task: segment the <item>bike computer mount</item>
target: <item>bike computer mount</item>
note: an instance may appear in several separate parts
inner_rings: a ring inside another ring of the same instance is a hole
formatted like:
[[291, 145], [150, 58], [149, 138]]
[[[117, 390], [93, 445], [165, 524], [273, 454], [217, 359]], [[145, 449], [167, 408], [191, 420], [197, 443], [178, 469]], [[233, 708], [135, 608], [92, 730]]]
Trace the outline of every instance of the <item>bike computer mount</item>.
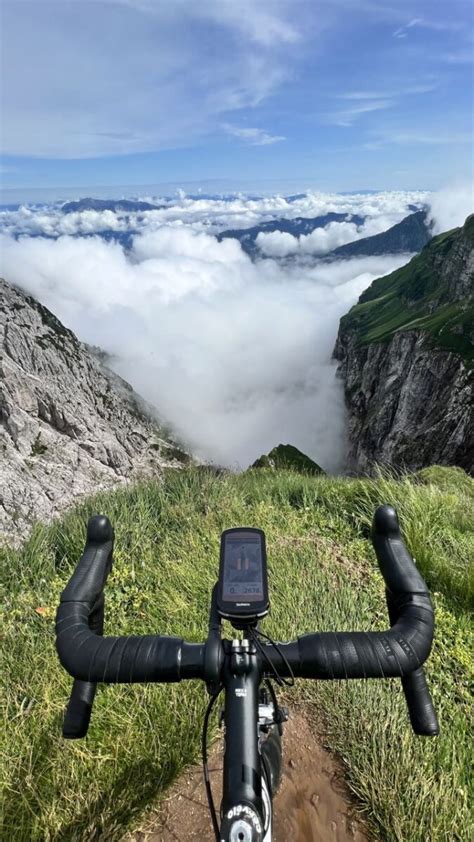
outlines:
[[221, 540], [219, 577], [217, 589], [217, 609], [221, 618], [229, 620], [236, 629], [244, 629], [254, 625], [268, 613], [269, 607], [265, 535], [262, 530], [254, 528], [236, 528], [226, 530], [222, 533]]

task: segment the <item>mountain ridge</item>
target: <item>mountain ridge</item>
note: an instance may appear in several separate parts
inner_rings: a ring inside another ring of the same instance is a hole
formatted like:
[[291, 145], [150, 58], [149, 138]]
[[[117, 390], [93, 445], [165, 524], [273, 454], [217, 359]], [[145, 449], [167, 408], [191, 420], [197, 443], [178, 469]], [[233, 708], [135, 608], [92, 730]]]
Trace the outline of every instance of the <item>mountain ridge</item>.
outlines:
[[66, 214], [91, 210], [99, 212], [109, 210], [113, 212], [118, 212], [131, 213], [162, 209], [165, 205], [159, 205], [140, 200], [114, 199], [99, 199], [90, 197], [86, 197], [81, 199], [64, 203], [61, 208], [61, 211]]
[[[399, 222], [379, 234], [354, 240], [336, 248], [326, 254], [324, 259], [329, 260], [359, 256], [374, 256], [388, 254], [402, 254], [418, 252], [428, 243], [432, 236], [428, 219], [428, 210], [422, 209], [410, 213]], [[265, 257], [257, 243], [257, 238], [260, 233], [271, 233], [275, 232], [288, 233], [297, 238], [307, 235], [318, 228], [324, 228], [331, 223], [350, 222], [359, 227], [365, 223], [367, 217], [345, 213], [329, 213], [316, 217], [297, 217], [293, 219], [275, 219], [245, 229], [228, 229], [219, 233], [217, 239], [233, 238], [239, 241], [243, 250], [252, 258], [259, 256]]]
[[336, 257], [371, 256], [387, 254], [396, 254], [418, 252], [428, 243], [432, 236], [428, 222], [427, 211], [421, 210], [409, 215], [386, 231], [348, 243], [338, 247], [331, 252], [331, 256]]
[[288, 233], [296, 237], [306, 235], [319, 228], [323, 228], [332, 222], [351, 222], [357, 226], [363, 225], [365, 217], [348, 213], [331, 212], [317, 217], [296, 217], [292, 219], [281, 218], [268, 221], [245, 229], [228, 229], [217, 234], [217, 239], [221, 241], [227, 238], [239, 239], [242, 249], [250, 256], [254, 256], [260, 252], [256, 239], [260, 233], [270, 233], [277, 232]]

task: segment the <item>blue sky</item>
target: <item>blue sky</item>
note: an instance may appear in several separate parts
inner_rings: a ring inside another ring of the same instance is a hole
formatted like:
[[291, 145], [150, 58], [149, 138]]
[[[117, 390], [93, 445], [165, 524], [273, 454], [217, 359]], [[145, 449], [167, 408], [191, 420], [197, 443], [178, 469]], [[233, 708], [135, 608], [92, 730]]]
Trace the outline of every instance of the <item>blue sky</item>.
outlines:
[[80, 193], [83, 187], [166, 184], [172, 187], [203, 183], [219, 185], [219, 189], [303, 189], [308, 187], [329, 190], [438, 188], [450, 181], [472, 178], [473, 55], [473, 7], [470, 0], [379, 0], [86, 0], [2, 0], [2, 180], [6, 198], [10, 188], [72, 188]]

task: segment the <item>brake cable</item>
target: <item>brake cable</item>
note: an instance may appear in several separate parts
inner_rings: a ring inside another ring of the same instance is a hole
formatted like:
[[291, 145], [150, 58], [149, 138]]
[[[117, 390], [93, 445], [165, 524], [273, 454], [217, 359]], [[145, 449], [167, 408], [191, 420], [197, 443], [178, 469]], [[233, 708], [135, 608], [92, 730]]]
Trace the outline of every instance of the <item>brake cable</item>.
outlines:
[[223, 688], [222, 685], [217, 692], [211, 696], [204, 717], [201, 746], [202, 750], [202, 760], [203, 764], [204, 780], [209, 810], [210, 811], [213, 828], [215, 836], [216, 842], [220, 842], [220, 834], [216, 811], [213, 798], [209, 775], [208, 760], [207, 746], [208, 728], [210, 716], [214, 706]]
[[[281, 686], [293, 687], [295, 684], [295, 679], [293, 671], [288, 661], [278, 643], [264, 633], [257, 627], [256, 629], [250, 629], [251, 638], [259, 650], [261, 654], [270, 667], [274, 678], [278, 685]], [[289, 680], [283, 677], [279, 674], [277, 669], [271, 661], [266, 652], [264, 647], [258, 637], [261, 637], [274, 647], [287, 669], [290, 675], [290, 679]]]

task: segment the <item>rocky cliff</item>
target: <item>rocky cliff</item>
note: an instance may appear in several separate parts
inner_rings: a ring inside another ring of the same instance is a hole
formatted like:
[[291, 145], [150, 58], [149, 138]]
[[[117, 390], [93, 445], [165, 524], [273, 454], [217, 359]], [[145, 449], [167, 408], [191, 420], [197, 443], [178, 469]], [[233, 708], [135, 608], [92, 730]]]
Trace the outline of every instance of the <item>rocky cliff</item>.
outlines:
[[0, 540], [14, 541], [24, 535], [33, 519], [46, 520], [81, 495], [122, 483], [133, 477], [158, 473], [163, 466], [178, 466], [188, 459], [187, 455], [168, 439], [145, 405], [128, 384], [111, 371], [45, 308], [32, 298], [0, 279]]
[[474, 216], [470, 216], [462, 228], [435, 237], [410, 263], [386, 277], [377, 279], [341, 321], [334, 354], [340, 362], [338, 371], [344, 382], [345, 396], [349, 414], [349, 468], [356, 471], [369, 471], [375, 462], [412, 470], [434, 463], [460, 466], [474, 474]]

